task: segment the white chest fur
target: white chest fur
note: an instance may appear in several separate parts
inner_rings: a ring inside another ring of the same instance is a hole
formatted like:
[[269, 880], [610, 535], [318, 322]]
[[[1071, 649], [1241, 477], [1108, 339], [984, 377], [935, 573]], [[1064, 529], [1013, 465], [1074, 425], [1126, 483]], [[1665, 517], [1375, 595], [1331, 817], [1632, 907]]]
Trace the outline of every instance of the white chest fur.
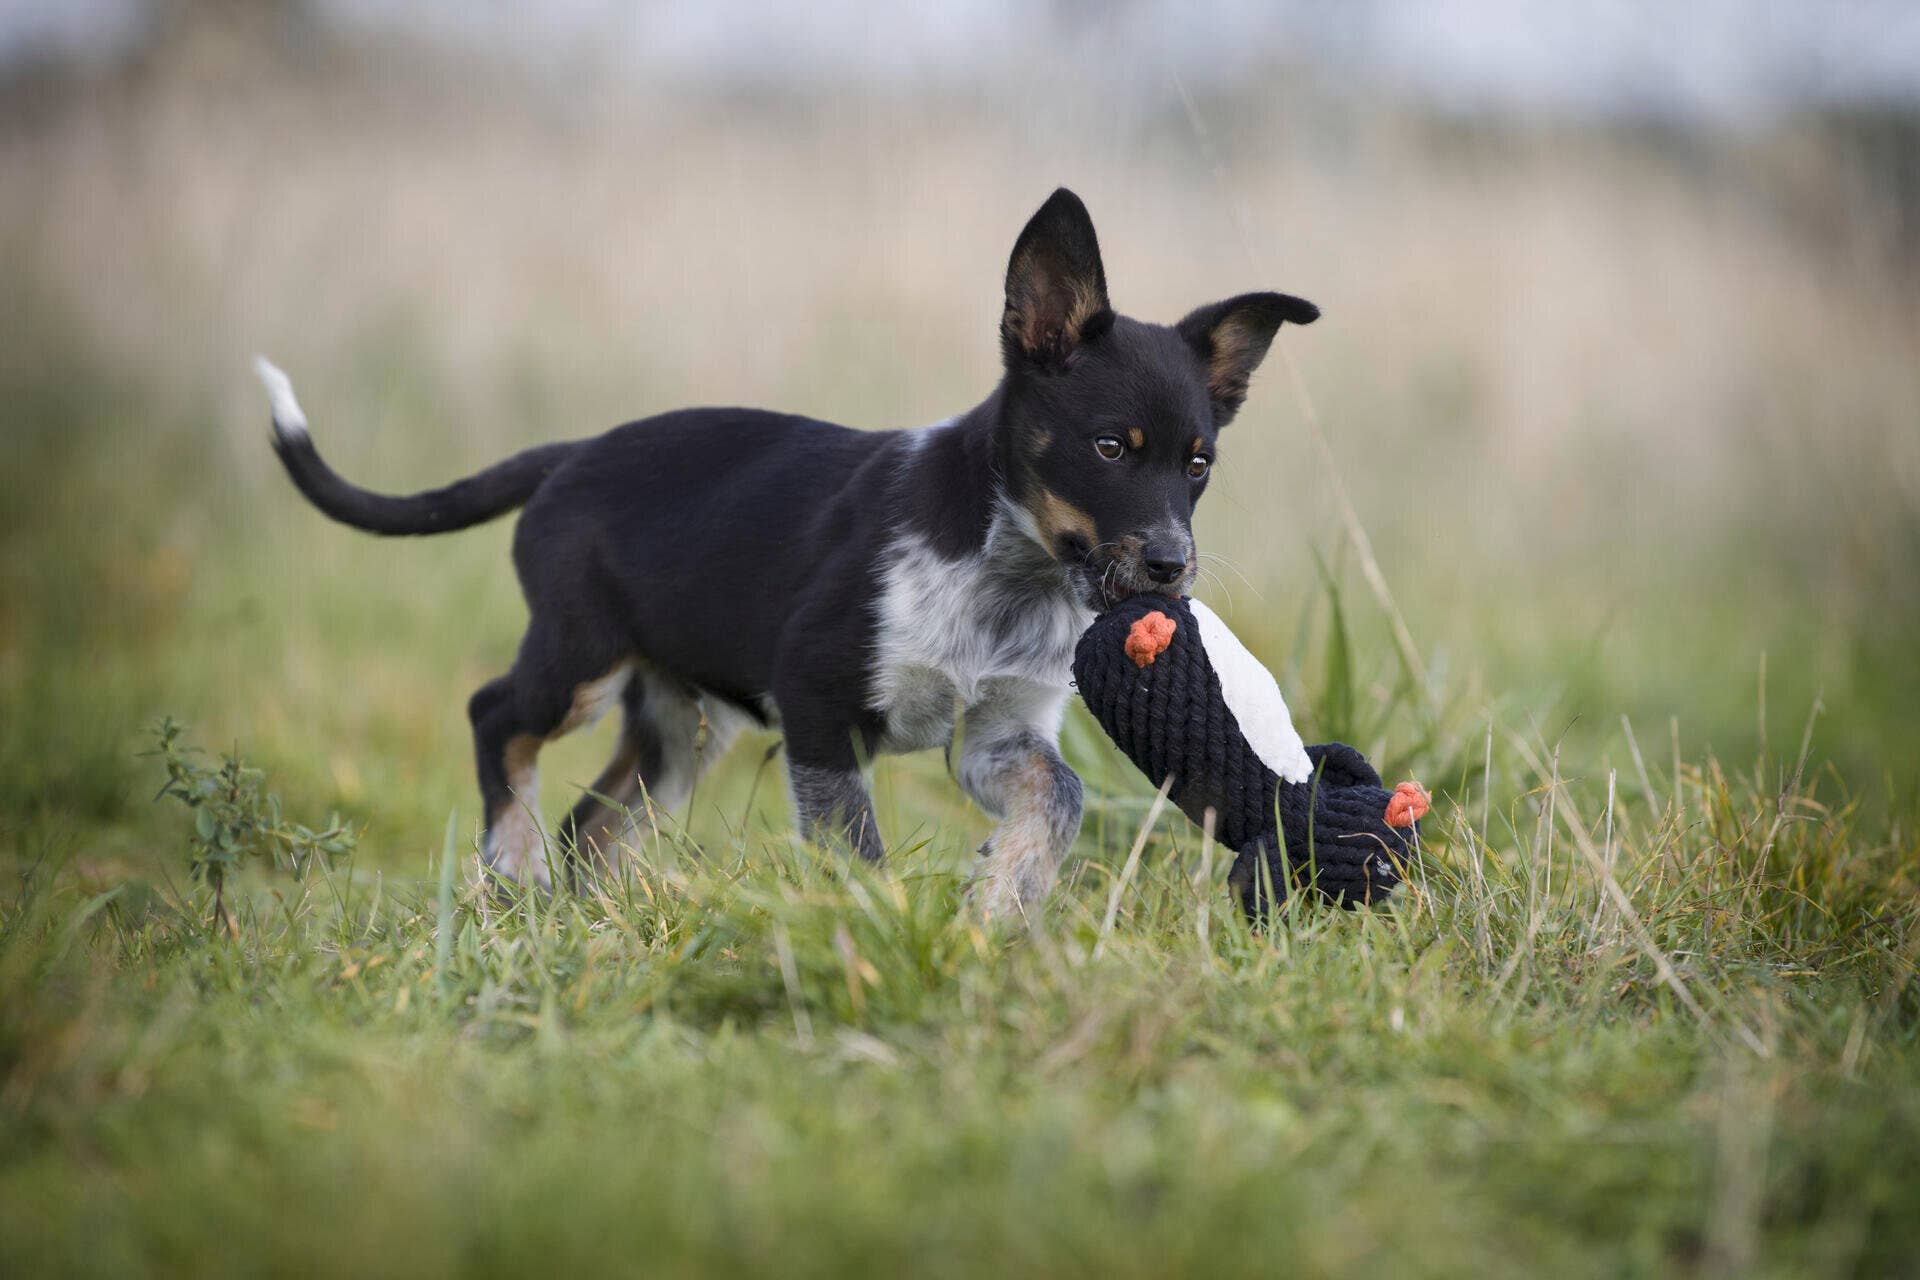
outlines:
[[903, 536], [891, 549], [884, 565], [869, 705], [885, 716], [884, 749], [907, 752], [945, 744], [952, 732], [956, 708], [979, 703], [988, 686], [1019, 682], [1062, 692], [1069, 686], [1074, 645], [1093, 616], [1074, 596], [1061, 568], [1020, 528], [1016, 517], [1006, 512], [996, 517], [981, 551], [958, 559], [941, 556], [916, 535]]

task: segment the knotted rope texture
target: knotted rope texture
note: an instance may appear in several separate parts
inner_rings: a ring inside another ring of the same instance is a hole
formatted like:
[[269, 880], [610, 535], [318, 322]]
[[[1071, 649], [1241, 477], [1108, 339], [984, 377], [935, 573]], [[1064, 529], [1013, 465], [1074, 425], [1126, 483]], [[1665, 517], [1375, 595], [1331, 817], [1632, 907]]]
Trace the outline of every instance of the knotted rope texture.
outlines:
[[1410, 782], [1390, 792], [1358, 750], [1338, 742], [1305, 747], [1315, 773], [1304, 781], [1284, 781], [1249, 746], [1201, 641], [1200, 629], [1185, 599], [1140, 594], [1097, 617], [1077, 644], [1073, 669], [1082, 699], [1118, 747], [1156, 784], [1172, 778], [1168, 797], [1197, 824], [1213, 809], [1217, 839], [1238, 854], [1228, 880], [1243, 908], [1257, 920], [1297, 883], [1347, 907], [1382, 900], [1398, 882], [1415, 849], [1416, 820], [1427, 808], [1426, 794]]

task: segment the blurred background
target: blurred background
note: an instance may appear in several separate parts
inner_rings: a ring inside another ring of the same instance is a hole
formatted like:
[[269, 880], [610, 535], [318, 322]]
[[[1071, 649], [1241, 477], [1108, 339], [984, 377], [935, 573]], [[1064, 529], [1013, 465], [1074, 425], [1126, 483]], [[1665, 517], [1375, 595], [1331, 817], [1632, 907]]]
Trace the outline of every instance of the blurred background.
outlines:
[[[292, 373], [326, 456], [349, 477], [389, 490], [440, 483], [518, 448], [692, 403], [768, 405], [868, 427], [918, 425], [975, 404], [996, 380], [1000, 277], [1015, 233], [1053, 186], [1072, 185], [1095, 214], [1116, 306], [1151, 320], [1248, 288], [1278, 288], [1318, 302], [1324, 321], [1286, 335], [1229, 436], [1198, 530], [1220, 580], [1204, 592], [1281, 673], [1309, 738], [1343, 736], [1449, 789], [1491, 723], [1569, 750], [1569, 770], [1601, 782], [1704, 757], [1792, 756], [1818, 699], [1813, 756], [1865, 804], [1912, 796], [1920, 735], [1920, 10], [1906, 3], [1177, 3], [951, 5], [290, 0], [5, 0], [0, 10], [0, 822], [16, 847], [60, 833], [110, 855], [141, 847], [155, 775], [135, 754], [146, 722], [172, 712], [209, 747], [239, 746], [300, 803], [338, 807], [369, 828], [363, 858], [420, 871], [450, 808], [477, 823], [463, 705], [471, 689], [506, 666], [524, 617], [500, 525], [456, 538], [386, 544], [324, 522], [278, 474], [248, 357], [266, 351]], [[881, 765], [883, 820], [975, 841], [981, 828], [930, 758]], [[607, 751], [607, 730], [554, 753], [545, 808], [556, 816]], [[712, 821], [739, 823], [761, 752], [749, 749], [711, 785]], [[1368, 585], [1341, 492], [1369, 535], [1385, 591]], [[1102, 750], [1077, 722], [1070, 757]], [[777, 824], [780, 786], [756, 793]]]

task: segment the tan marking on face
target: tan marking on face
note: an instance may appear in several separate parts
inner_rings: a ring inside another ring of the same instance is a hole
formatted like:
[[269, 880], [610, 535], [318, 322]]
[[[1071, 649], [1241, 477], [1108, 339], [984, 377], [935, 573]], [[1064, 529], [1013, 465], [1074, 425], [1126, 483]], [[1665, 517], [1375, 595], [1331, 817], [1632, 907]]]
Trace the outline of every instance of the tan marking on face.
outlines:
[[1141, 428], [1137, 427], [1128, 428], [1127, 437], [1130, 446], [1136, 450], [1145, 446], [1145, 433]]
[[1052, 551], [1066, 535], [1078, 535], [1091, 547], [1099, 543], [1094, 519], [1086, 512], [1049, 490], [1041, 489], [1029, 507], [1045, 544]]
[[1197, 455], [1203, 452], [1205, 445], [1204, 438], [1197, 435], [1194, 438], [1190, 447], [1190, 455]]
[[1109, 556], [1112, 574], [1111, 585], [1133, 590], [1146, 589], [1135, 567], [1141, 562], [1147, 540], [1138, 534], [1126, 534], [1116, 538], [1108, 539], [1103, 545]]
[[1017, 438], [1016, 445], [1023, 459], [1030, 464], [1036, 463], [1046, 451], [1049, 443], [1049, 436], [1047, 432], [1029, 427], [1021, 431]]

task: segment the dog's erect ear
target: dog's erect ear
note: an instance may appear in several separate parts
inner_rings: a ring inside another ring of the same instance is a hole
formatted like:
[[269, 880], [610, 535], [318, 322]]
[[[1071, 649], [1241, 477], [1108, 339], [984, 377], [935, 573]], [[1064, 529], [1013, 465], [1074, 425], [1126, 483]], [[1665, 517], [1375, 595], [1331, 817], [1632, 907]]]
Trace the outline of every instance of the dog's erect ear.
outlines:
[[1062, 187], [1034, 214], [1018, 238], [1009, 261], [1005, 286], [1005, 308], [1001, 325], [1002, 347], [1009, 367], [1022, 364], [1058, 367], [1079, 343], [1097, 337], [1112, 321], [1103, 269], [1093, 225], [1084, 204], [1070, 191]]
[[1223, 423], [1232, 417], [1245, 400], [1251, 375], [1266, 356], [1278, 327], [1284, 322], [1308, 324], [1319, 318], [1319, 309], [1303, 299], [1270, 291], [1242, 295], [1197, 309], [1180, 322], [1176, 328], [1206, 364], [1209, 395], [1214, 403], [1216, 422]]

